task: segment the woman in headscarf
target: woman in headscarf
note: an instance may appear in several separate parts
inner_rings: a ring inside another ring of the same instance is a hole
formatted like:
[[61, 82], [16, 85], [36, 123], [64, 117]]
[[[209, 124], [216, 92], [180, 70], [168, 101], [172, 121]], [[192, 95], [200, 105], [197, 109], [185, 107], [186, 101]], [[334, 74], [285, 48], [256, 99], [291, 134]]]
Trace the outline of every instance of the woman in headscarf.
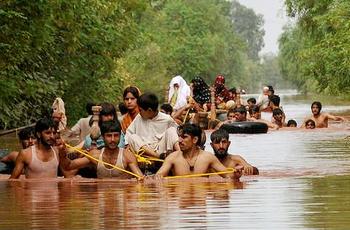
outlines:
[[134, 119], [139, 112], [139, 107], [138, 109], [137, 101], [140, 95], [141, 94], [139, 89], [137, 87], [133, 86], [130, 86], [126, 88], [123, 93], [123, 97], [124, 103], [127, 108], [128, 112], [124, 115], [122, 120], [121, 123], [122, 130], [125, 135], [127, 129]]
[[210, 108], [209, 103], [210, 105], [211, 100], [211, 96], [210, 89], [209, 87], [201, 77], [197, 76], [191, 81], [192, 89], [192, 96], [196, 103], [198, 103], [201, 107], [205, 107]]
[[175, 111], [179, 109], [187, 104], [187, 99], [190, 95], [190, 87], [188, 86], [186, 81], [180, 76], [176, 76], [170, 81], [168, 99], [168, 103], [172, 106]]
[[234, 100], [230, 94], [228, 89], [226, 88], [225, 83], [225, 79], [223, 75], [217, 75], [215, 81], [214, 85], [215, 93], [215, 102], [217, 106], [223, 103], [225, 103], [229, 101], [230, 100]]

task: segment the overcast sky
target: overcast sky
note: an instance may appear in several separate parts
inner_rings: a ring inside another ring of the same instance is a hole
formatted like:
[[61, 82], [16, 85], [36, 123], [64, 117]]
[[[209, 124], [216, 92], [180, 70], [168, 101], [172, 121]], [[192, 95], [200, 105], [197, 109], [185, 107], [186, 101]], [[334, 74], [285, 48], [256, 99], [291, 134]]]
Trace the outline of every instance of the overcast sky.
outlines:
[[282, 31], [282, 27], [288, 22], [288, 18], [286, 15], [284, 8], [284, 0], [238, 0], [241, 4], [247, 6], [245, 7], [251, 8], [257, 13], [263, 15], [265, 23], [264, 26], [265, 32], [264, 41], [265, 45], [260, 53], [261, 54], [270, 52], [277, 53], [278, 51], [278, 39]]

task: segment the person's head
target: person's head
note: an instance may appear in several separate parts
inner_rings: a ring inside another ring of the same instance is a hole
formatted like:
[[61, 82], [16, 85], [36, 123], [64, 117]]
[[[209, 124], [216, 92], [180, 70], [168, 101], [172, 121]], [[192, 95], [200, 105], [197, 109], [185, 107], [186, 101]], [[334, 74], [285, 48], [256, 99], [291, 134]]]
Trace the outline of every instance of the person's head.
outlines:
[[202, 131], [201, 129], [198, 125], [194, 124], [187, 123], [178, 127], [179, 143], [180, 149], [183, 151], [189, 151], [195, 147], [198, 148], [202, 147], [201, 146], [202, 135]]
[[100, 127], [101, 134], [104, 140], [105, 146], [110, 149], [114, 149], [117, 148], [120, 140], [121, 128], [121, 126], [118, 120], [114, 120], [112, 121], [108, 121], [102, 122], [101, 126]]
[[91, 102], [87, 102], [86, 106], [85, 107], [86, 111], [88, 114], [89, 115], [93, 115], [92, 107], [95, 106], [95, 103]]
[[321, 111], [322, 107], [322, 104], [318, 101], [316, 101], [312, 103], [311, 106], [311, 110], [314, 116], [315, 115], [319, 115]]
[[60, 112], [53, 112], [51, 116], [52, 120], [57, 123], [59, 123], [61, 120], [63, 116], [64, 115]]
[[271, 107], [275, 106], [273, 107], [279, 107], [280, 105], [280, 97], [277, 95], [271, 95], [269, 97], [270, 105]]
[[276, 121], [281, 122], [283, 118], [283, 111], [279, 108], [277, 108], [273, 110], [273, 117]]
[[256, 99], [254, 98], [249, 98], [247, 101], [247, 102], [249, 106], [256, 105]]
[[249, 114], [250, 112], [250, 116], [256, 119], [260, 119], [261, 118], [261, 114], [259, 106], [255, 105], [254, 104], [251, 108], [250, 106]]
[[227, 120], [235, 120], [235, 109], [232, 108], [228, 110], [227, 115]]
[[288, 120], [287, 125], [287, 127], [297, 127], [297, 122], [295, 120], [291, 119], [292, 120]]
[[141, 95], [137, 101], [137, 103], [140, 109], [140, 115], [145, 119], [151, 119], [157, 115], [158, 111], [158, 107], [159, 103], [158, 99], [156, 95], [152, 93], [145, 93]]
[[273, 87], [271, 85], [266, 87], [270, 88], [268, 90], [268, 95], [271, 96], [269, 95], [274, 95], [275, 92], [274, 91]]
[[24, 149], [35, 144], [36, 140], [35, 134], [34, 127], [28, 127], [19, 131], [18, 136], [18, 137], [23, 149]]
[[113, 104], [105, 102], [100, 105], [102, 109], [101, 109], [99, 117], [99, 126], [100, 126], [102, 122], [114, 120], [117, 120], [118, 117], [117, 116], [116, 110]]
[[118, 104], [118, 108], [121, 114], [124, 115], [127, 113], [128, 113], [128, 109], [125, 104], [126, 103], [122, 102]]
[[269, 93], [269, 87], [268, 86], [264, 86], [263, 89], [263, 93], [264, 95], [268, 95]]
[[168, 103], [164, 103], [166, 104], [162, 104], [160, 108], [160, 111], [166, 114], [171, 115], [173, 111], [173, 110], [172, 106]]
[[315, 129], [316, 128], [315, 121], [311, 119], [310, 119], [306, 121], [305, 122], [305, 128], [308, 129]]
[[235, 117], [236, 121], [240, 122], [242, 121], [246, 121], [247, 111], [245, 107], [243, 106], [236, 108], [235, 111]]
[[223, 88], [225, 84], [225, 79], [223, 75], [217, 75], [215, 79], [214, 86], [217, 88]]
[[128, 110], [134, 110], [137, 106], [137, 101], [140, 96], [140, 92], [138, 88], [133, 86], [126, 87], [123, 93], [123, 99], [126, 106]]
[[231, 98], [235, 98], [237, 94], [237, 89], [234, 87], [233, 87], [229, 89], [229, 95]]
[[223, 129], [219, 129], [211, 133], [211, 137], [210, 135], [211, 142], [210, 145], [211, 145], [217, 158], [221, 159], [225, 158], [228, 154], [228, 149], [230, 145], [231, 142], [229, 140], [229, 135], [227, 131]]
[[39, 142], [45, 146], [48, 147], [48, 146], [52, 146], [55, 144], [55, 140], [56, 128], [55, 123], [52, 119], [45, 117], [39, 120], [38, 120], [35, 126], [35, 135], [38, 141]]

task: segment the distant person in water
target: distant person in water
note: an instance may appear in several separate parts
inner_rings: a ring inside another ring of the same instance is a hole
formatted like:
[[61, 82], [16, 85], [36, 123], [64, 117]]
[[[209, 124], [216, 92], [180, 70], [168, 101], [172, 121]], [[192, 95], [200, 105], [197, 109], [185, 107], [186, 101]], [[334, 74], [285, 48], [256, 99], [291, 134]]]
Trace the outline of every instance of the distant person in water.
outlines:
[[285, 127], [287, 126], [285, 122], [285, 116], [283, 112], [280, 108], [275, 108], [273, 111], [273, 119], [272, 123], [278, 125], [279, 128]]
[[312, 119], [308, 119], [305, 123], [305, 129], [315, 129], [316, 127], [315, 123]]
[[[36, 142], [36, 140], [34, 132], [34, 127], [28, 127], [19, 131], [18, 136], [22, 149], [25, 149], [35, 144]], [[1, 158], [0, 159], [1, 162], [8, 163], [15, 163], [17, 157], [19, 153], [18, 151], [14, 151]]]
[[[166, 158], [162, 166], [155, 175], [162, 177], [167, 176], [171, 172], [175, 176], [206, 173], [212, 169], [216, 171], [225, 171], [226, 168], [213, 154], [203, 150], [201, 148], [202, 131], [198, 125], [192, 124], [186, 124], [179, 127], [179, 140], [180, 150], [172, 153]], [[233, 179], [238, 180], [241, 175], [241, 171], [238, 170], [237, 172], [229, 174], [221, 174], [222, 177], [229, 177]]]
[[297, 127], [297, 122], [295, 120], [291, 119], [289, 121], [288, 119], [287, 126], [288, 127]]
[[314, 121], [316, 126], [316, 128], [327, 128], [328, 126], [328, 120], [343, 121], [346, 119], [340, 116], [335, 116], [328, 113], [321, 113], [322, 105], [320, 102], [316, 101], [312, 103], [311, 108], [312, 115], [307, 117], [303, 120], [305, 120], [302, 127], [305, 127], [305, 123], [306, 121], [310, 119]]
[[258, 175], [259, 173], [258, 169], [250, 164], [240, 156], [236, 155], [228, 154], [228, 150], [231, 143], [229, 140], [229, 135], [227, 131], [223, 129], [220, 129], [213, 132], [210, 137], [211, 141], [211, 143], [210, 144], [214, 151], [215, 155], [223, 165], [227, 168], [234, 168], [238, 166], [242, 166], [244, 169], [244, 175]]
[[48, 118], [43, 118], [38, 121], [35, 126], [35, 135], [37, 139], [36, 143], [30, 147], [23, 150], [19, 153], [17, 158], [15, 167], [11, 175], [10, 179], [14, 179], [18, 178], [21, 174], [23, 169], [25, 170], [25, 178], [56, 178], [59, 164], [58, 157], [58, 149], [54, 146], [56, 142], [55, 137], [56, 130], [55, 129], [55, 124], [53, 120]]

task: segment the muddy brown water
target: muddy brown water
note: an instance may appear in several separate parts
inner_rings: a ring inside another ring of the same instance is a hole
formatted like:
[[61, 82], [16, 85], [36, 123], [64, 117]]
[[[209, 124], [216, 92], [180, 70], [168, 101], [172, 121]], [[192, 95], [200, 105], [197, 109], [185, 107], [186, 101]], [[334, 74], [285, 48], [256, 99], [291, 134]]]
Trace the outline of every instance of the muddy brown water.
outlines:
[[[8, 181], [6, 176], [0, 177], [0, 229], [177, 229], [325, 229], [348, 229], [350, 224], [350, 140], [344, 138], [350, 135], [350, 123], [331, 123], [332, 128], [312, 131], [284, 130], [257, 135], [230, 134], [231, 143], [230, 152], [239, 154], [252, 164], [259, 168], [261, 175], [241, 177], [241, 183], [232, 183], [219, 178], [201, 179], [164, 180], [158, 183], [138, 183], [134, 181], [98, 180], [88, 179], [22, 180]], [[310, 100], [300, 99], [293, 95], [284, 95], [282, 102], [287, 118], [294, 118], [300, 124], [304, 116], [310, 113]], [[350, 115], [350, 105], [325, 105], [323, 110], [338, 114]], [[4, 137], [0, 138], [1, 148], [13, 148], [16, 144], [15, 138]], [[207, 141], [207, 151], [212, 149]]]

